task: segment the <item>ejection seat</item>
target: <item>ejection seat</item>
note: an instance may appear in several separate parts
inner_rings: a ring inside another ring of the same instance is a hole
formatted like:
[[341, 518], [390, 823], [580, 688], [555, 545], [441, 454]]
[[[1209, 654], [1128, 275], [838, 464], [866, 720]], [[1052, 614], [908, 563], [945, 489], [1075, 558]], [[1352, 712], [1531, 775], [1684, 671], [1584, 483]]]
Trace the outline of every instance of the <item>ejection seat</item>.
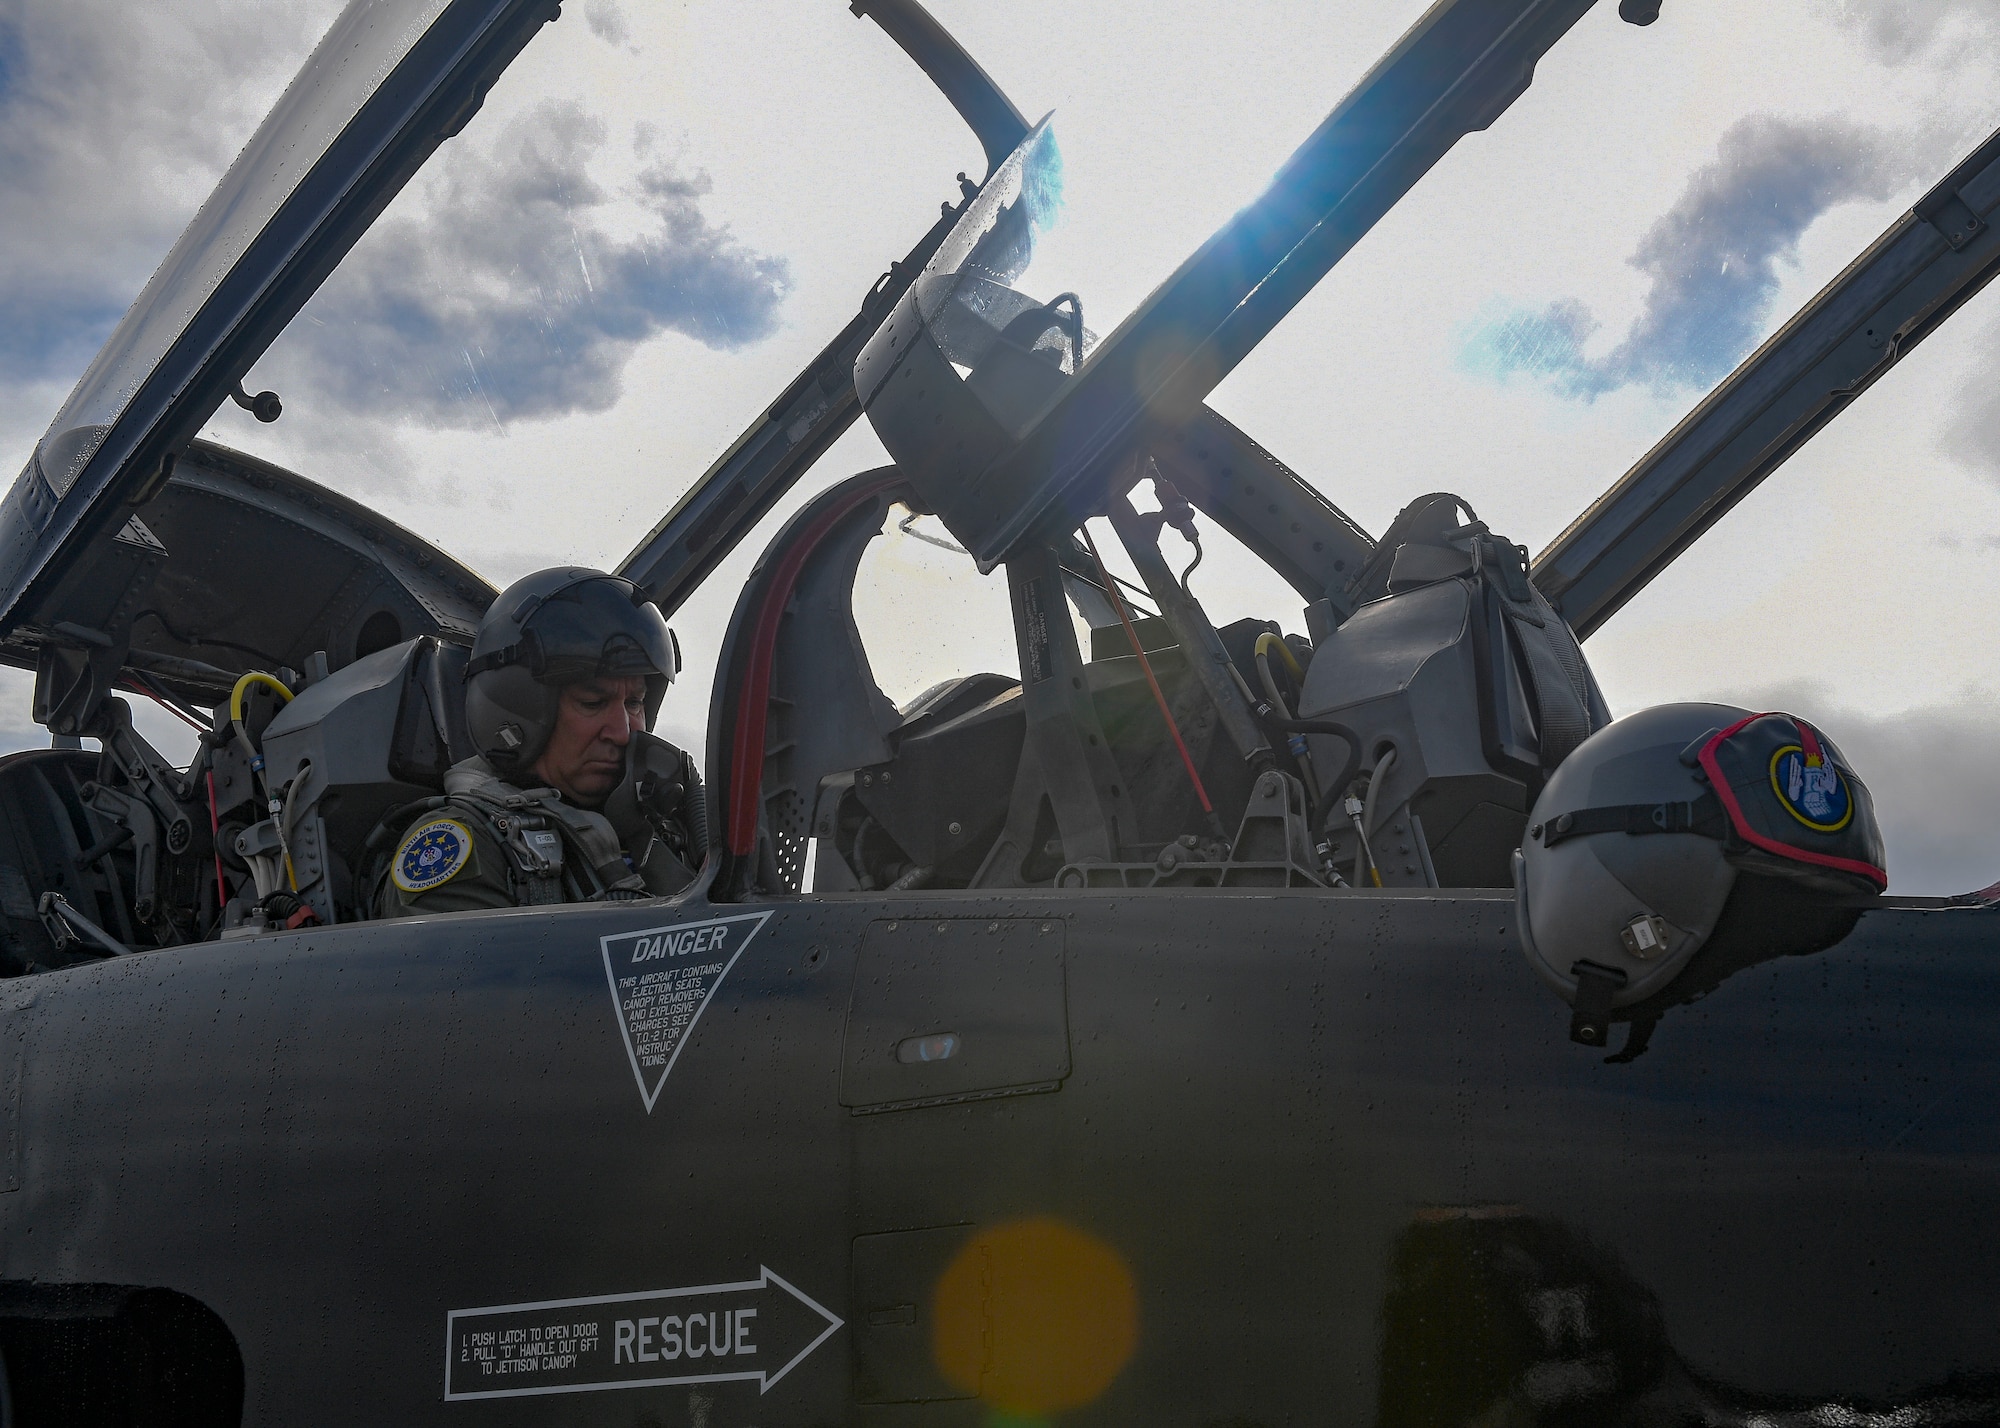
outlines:
[[267, 778], [273, 788], [298, 779], [289, 846], [301, 896], [323, 923], [365, 917], [376, 864], [403, 820], [396, 813], [442, 793], [445, 770], [474, 751], [465, 721], [463, 676], [470, 648], [425, 635], [363, 657], [305, 688], [270, 721], [261, 738]]
[[[765, 891], [802, 888], [811, 847], [816, 892], [1048, 884], [1066, 864], [1050, 801], [1026, 756], [1030, 720], [1018, 677], [979, 672], [944, 681], [898, 708], [878, 686], [853, 613], [853, 590], [862, 555], [897, 502], [921, 507], [921, 499], [892, 467], [860, 474], [818, 496], [779, 533], [752, 574], [722, 647], [712, 705], [708, 762], [727, 849]], [[1152, 858], [1184, 831], [1201, 826], [1200, 813], [1121, 624], [1105, 603], [1080, 676], [1110, 752], [1130, 785], [1134, 840]], [[1251, 799], [1251, 773], [1229, 747], [1164, 623], [1153, 618], [1137, 629], [1206, 784], [1234, 819]], [[1257, 638], [1276, 626], [1246, 620], [1220, 633], [1245, 666]], [[1095, 584], [1072, 589], [1077, 577], [1064, 567], [1065, 594], [1088, 611]]]
[[129, 834], [84, 800], [98, 772], [98, 754], [77, 748], [30, 749], [0, 757], [0, 978], [97, 959], [99, 952], [58, 943], [38, 914], [38, 894], [52, 891], [129, 946], [148, 945], [145, 927], [132, 917], [137, 868]]

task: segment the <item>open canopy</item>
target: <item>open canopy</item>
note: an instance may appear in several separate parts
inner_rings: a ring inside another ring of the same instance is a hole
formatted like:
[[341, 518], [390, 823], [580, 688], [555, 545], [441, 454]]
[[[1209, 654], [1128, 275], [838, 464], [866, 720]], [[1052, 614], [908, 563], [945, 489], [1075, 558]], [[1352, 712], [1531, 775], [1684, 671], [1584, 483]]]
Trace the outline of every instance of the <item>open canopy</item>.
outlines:
[[[93, 360], [0, 507], [0, 628], [10, 636], [3, 654], [19, 660], [45, 641], [79, 638], [56, 632], [77, 613], [52, 604], [69, 569], [109, 556], [135, 507], [157, 492], [195, 431], [432, 151], [471, 117], [494, 78], [558, 7], [552, 0], [351, 0]], [[91, 632], [116, 645], [130, 637], [129, 627]]]
[[[452, 636], [483, 609], [488, 587], [441, 552], [302, 479], [200, 447], [192, 437], [432, 151], [467, 122], [493, 82], [558, 7], [550, 0], [352, 0], [92, 362], [0, 507], [0, 661], [30, 666], [51, 645], [158, 672], [181, 660], [190, 696], [245, 665], [325, 652], [337, 664], [368, 643], [331, 594], [286, 601], [298, 627], [288, 639], [258, 628], [261, 584], [319, 541], [325, 512], [343, 511], [338, 541], [383, 590], [410, 587], [395, 559], [442, 582], [398, 628]], [[1374, 593], [1359, 577], [1373, 542], [1248, 437], [1200, 405], [1203, 397], [1464, 133], [1489, 125], [1531, 81], [1537, 61], [1590, 7], [1590, 0], [1447, 0], [1434, 6], [1302, 143], [1276, 179], [1101, 341], [1080, 332], [1062, 381], [970, 467], [910, 470], [947, 525], [989, 565], [1032, 530], [1071, 523], [1128, 481], [1129, 453], [1144, 447], [1168, 476], [1310, 601], [1327, 600], [1338, 619]], [[1541, 559], [1535, 579], [1585, 635], [1988, 278], [2000, 246], [1987, 219], [2000, 167], [1990, 146], [1966, 162], [1798, 321], [1776, 336]], [[917, 238], [847, 324], [620, 565], [670, 612], [761, 520], [862, 410], [855, 370], [871, 340], [889, 341], [915, 284], [983, 194], [968, 180], [963, 198]], [[979, 136], [996, 179], [1032, 126], [916, 0], [856, 3], [918, 62]], [[166, 515], [177, 485], [221, 489], [285, 527], [262, 571], [231, 557], [230, 530]], [[99, 601], [149, 540], [164, 575], [145, 599]], [[1235, 500], [1228, 474], [1264, 495]]]

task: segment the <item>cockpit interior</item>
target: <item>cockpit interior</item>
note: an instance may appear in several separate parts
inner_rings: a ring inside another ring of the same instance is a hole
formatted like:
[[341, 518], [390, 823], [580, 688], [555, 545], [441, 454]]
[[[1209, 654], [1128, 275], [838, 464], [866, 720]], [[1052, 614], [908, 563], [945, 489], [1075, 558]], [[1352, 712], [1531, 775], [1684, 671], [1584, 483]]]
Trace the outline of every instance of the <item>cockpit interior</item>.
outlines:
[[[1063, 892], [1247, 886], [1351, 893], [1400, 888], [1503, 887], [1540, 779], [1609, 715], [1572, 633], [1527, 578], [1527, 554], [1447, 493], [1419, 497], [1377, 541], [1247, 435], [1205, 407], [1178, 424], [1153, 423], [1087, 494], [1003, 467], [1098, 344], [1075, 292], [1042, 299], [1015, 285], [1033, 260], [1038, 163], [1054, 151], [1040, 126], [978, 193], [854, 364], [863, 407], [897, 464], [833, 483], [781, 529], [742, 594], [718, 664], [708, 744], [715, 838], [730, 855], [728, 897], [1037, 887]], [[197, 441], [184, 451], [117, 533], [12, 636], [17, 660], [37, 664], [36, 714], [58, 745], [0, 760], [0, 947], [14, 972], [134, 948], [365, 920], [390, 838], [467, 754], [461, 671], [492, 587], [444, 553], [346, 499], [262, 460]], [[869, 543], [920, 516], [941, 522], [956, 558], [1006, 581], [1017, 667], [960, 673], [899, 704], [882, 691], [855, 618], [855, 582]], [[1197, 596], [1204, 541], [1235, 541], [1296, 595], [1294, 607], [1215, 625]], [[175, 769], [133, 729], [126, 700], [155, 700], [200, 730], [194, 763]], [[288, 598], [259, 599], [226, 553], [233, 543], [279, 554]]]

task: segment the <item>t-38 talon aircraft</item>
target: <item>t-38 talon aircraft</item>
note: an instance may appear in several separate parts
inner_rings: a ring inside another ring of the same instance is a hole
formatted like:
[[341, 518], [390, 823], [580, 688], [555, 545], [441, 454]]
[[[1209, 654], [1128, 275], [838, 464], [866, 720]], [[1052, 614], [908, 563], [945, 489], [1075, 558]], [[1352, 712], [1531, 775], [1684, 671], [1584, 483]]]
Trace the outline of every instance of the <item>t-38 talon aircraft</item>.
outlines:
[[[2000, 1424], [2000, 1048], [2000, 914], [1980, 901], [1891, 898], [1744, 874], [1693, 957], [1635, 1001], [1592, 961], [1537, 971], [1514, 867], [1583, 828], [1532, 812], [1608, 717], [1578, 644], [1990, 278], [2000, 260], [2000, 135], [1956, 167], [1532, 562], [1449, 495], [1423, 496], [1374, 539], [1203, 400], [1462, 135], [1496, 124], [1592, 0], [1439, 0], [1335, 108], [1270, 184], [1106, 336], [1085, 328], [1083, 295], [1031, 290], [1052, 143], [913, 0], [854, 0], [944, 91], [990, 159], [814, 360], [620, 567], [671, 614], [863, 413], [895, 464], [829, 483], [782, 528], [743, 589], [719, 659], [705, 761], [712, 832], [700, 880], [677, 897], [369, 921], [367, 890], [393, 821], [466, 753], [461, 672], [492, 588], [447, 554], [299, 475], [194, 436], [240, 385], [251, 364], [557, 9], [551, 0], [353, 0], [101, 351], [0, 507], [0, 657], [36, 671], [35, 713], [55, 745], [0, 759], [0, 1421], [12, 1424], [1659, 1424]], [[853, 621], [856, 565], [896, 504], [933, 517], [1010, 591], [1019, 669], [965, 673], [899, 708], [881, 693]], [[1298, 593], [1309, 635], [1253, 620], [1215, 628], [1175, 566], [1205, 528], [1228, 532]], [[133, 730], [127, 695], [178, 704], [210, 732], [180, 770]], [[1857, 799], [1803, 724], [1794, 787]], [[270, 920], [256, 903], [281, 858], [300, 912]], [[1621, 935], [1641, 961], [1668, 921], [1636, 916]], [[1140, 577], [1128, 589], [1099, 558], [1109, 530]], [[1590, 836], [1666, 848], [1627, 821]]]

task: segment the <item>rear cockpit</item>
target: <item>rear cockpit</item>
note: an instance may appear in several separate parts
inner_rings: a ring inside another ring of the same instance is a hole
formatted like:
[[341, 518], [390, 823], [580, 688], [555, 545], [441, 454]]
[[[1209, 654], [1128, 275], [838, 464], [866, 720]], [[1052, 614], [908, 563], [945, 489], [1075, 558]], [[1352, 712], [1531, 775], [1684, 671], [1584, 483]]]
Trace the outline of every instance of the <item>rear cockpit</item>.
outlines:
[[[1454, 496], [1427, 495], [1407, 507], [1379, 543], [1246, 435], [1200, 404], [1222, 330], [1190, 348], [1203, 323], [1240, 324], [1250, 255], [1291, 262], [1273, 232], [1253, 221], [1219, 235], [1102, 342], [1088, 331], [1079, 294], [1032, 295], [1044, 236], [1060, 215], [1061, 163], [1047, 119], [1029, 129], [966, 204], [924, 268], [858, 352], [853, 388], [895, 466], [852, 478], [813, 501], [778, 537], [739, 604], [719, 669], [710, 740], [734, 891], [831, 890], [1221, 886], [1344, 888], [1503, 886], [1541, 778], [1609, 716], [1572, 631], [1529, 581], [1527, 550], [1497, 536]], [[1016, 676], [966, 673], [897, 708], [881, 690], [854, 620], [855, 571], [895, 507], [937, 517], [983, 574], [1004, 569]], [[1215, 626], [1191, 586], [1205, 536], [1233, 541], [1302, 603], [1304, 630], [1284, 631], [1273, 608]]]
[[[1240, 486], [1204, 486], [1195, 506], [1148, 461], [1154, 511], [1124, 501], [1062, 542], [1037, 542], [1004, 561], [1018, 674], [964, 673], [897, 705], [881, 689], [855, 615], [856, 575], [867, 547], [886, 532], [904, 533], [924, 499], [893, 470], [863, 474], [820, 497], [778, 538], [739, 608], [717, 678], [711, 748], [732, 846], [757, 873], [745, 889], [870, 892], [944, 888], [1503, 887], [1541, 777], [1609, 715], [1572, 636], [1527, 582], [1523, 555], [1450, 496], [1425, 497], [1406, 510], [1380, 551], [1364, 551], [1338, 595], [1354, 604], [1345, 621], [1328, 595], [1303, 611], [1310, 634], [1285, 633], [1276, 619], [1241, 618], [1217, 628], [1160, 547], [1163, 531], [1213, 543], [1248, 528], [1230, 505], [1255, 501]], [[1355, 541], [1357, 530], [1330, 508], [1306, 546]], [[1112, 541], [1136, 581], [1115, 573], [1092, 526]], [[1264, 455], [1263, 480], [1303, 484]]]

